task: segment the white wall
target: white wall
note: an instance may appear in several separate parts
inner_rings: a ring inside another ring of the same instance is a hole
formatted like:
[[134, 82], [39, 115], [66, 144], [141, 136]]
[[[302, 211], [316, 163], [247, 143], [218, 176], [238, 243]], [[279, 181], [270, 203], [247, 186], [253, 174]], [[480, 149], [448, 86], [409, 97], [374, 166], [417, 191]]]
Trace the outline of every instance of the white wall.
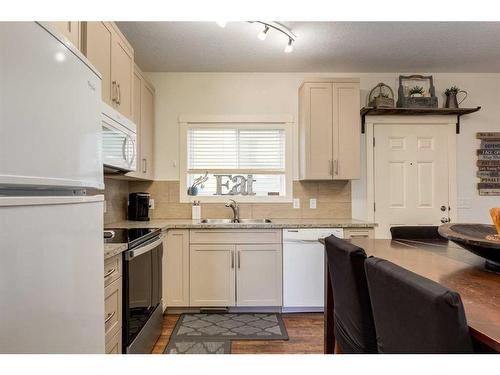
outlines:
[[[147, 73], [156, 89], [155, 176], [158, 180], [179, 180], [178, 157], [179, 148], [178, 115], [223, 114], [228, 115], [243, 114], [252, 115], [281, 114], [292, 115], [294, 119], [294, 150], [298, 150], [297, 144], [298, 130], [297, 124], [298, 114], [298, 88], [305, 77], [341, 77], [349, 76], [361, 78], [362, 102], [364, 105], [368, 91], [379, 82], [384, 82], [392, 86], [396, 93], [398, 73], [358, 73], [346, 74], [324, 73]], [[490, 222], [487, 209], [494, 206], [500, 206], [500, 197], [479, 197], [476, 187], [475, 168], [477, 142], [474, 135], [478, 131], [500, 131], [500, 74], [469, 74], [433, 74], [436, 89], [439, 96], [447, 86], [456, 85], [468, 91], [469, 96], [462, 106], [483, 106], [480, 112], [462, 118], [462, 133], [457, 136], [458, 142], [457, 155], [458, 175], [459, 221]], [[361, 179], [352, 183], [353, 212], [359, 211], [365, 196], [365, 181]], [[294, 179], [298, 178], [298, 152], [294, 154]], [[440, 95], [440, 105], [442, 107], [443, 99]], [[363, 164], [362, 173], [366, 170]]]

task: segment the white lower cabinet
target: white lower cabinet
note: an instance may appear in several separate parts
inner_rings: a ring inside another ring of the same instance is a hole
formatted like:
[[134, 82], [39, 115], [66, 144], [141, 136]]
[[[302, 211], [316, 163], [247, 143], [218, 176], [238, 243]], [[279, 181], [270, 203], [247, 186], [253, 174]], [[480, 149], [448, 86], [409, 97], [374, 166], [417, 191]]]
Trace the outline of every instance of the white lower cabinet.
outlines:
[[235, 245], [221, 244], [206, 244], [202, 245], [190, 245], [190, 307], [226, 307], [235, 306]]
[[108, 354], [122, 354], [122, 332], [121, 330], [113, 336], [113, 338], [106, 340], [105, 349], [105, 353]]
[[236, 245], [237, 256], [236, 287], [237, 306], [281, 306], [282, 294], [282, 267], [281, 244], [260, 244], [256, 245]]
[[189, 271], [189, 307], [243, 307], [260, 306], [277, 307], [282, 305], [282, 253], [281, 230], [192, 230], [190, 234]]
[[122, 354], [122, 261], [121, 254], [108, 259], [104, 261], [104, 295], [105, 299], [104, 304], [105, 309], [104, 313], [105, 317], [105, 354]]
[[344, 232], [344, 238], [348, 239], [357, 238], [374, 238], [374, 229], [372, 228], [351, 228], [349, 229], [345, 229]]
[[185, 307], [190, 305], [189, 296], [189, 230], [169, 230], [164, 241], [163, 266], [163, 297], [164, 309], [167, 307]]

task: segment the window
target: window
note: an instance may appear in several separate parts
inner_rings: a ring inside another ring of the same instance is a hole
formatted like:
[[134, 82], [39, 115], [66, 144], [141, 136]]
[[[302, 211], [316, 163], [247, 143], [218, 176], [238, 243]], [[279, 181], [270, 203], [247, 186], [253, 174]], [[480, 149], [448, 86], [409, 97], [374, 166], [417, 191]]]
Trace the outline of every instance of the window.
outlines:
[[[229, 122], [187, 123], [181, 124], [181, 143], [181, 201], [199, 200], [204, 201], [219, 201], [231, 198], [241, 201], [291, 201], [291, 187], [290, 132], [291, 124], [253, 121], [251, 123]], [[195, 183], [201, 179], [202, 183]]]

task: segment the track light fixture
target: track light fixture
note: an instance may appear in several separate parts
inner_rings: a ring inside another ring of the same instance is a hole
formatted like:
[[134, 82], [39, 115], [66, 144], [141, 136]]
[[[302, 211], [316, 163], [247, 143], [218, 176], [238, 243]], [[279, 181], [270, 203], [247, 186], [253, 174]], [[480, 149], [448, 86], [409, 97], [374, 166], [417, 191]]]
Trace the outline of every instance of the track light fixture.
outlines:
[[257, 37], [259, 37], [257, 38], [263, 41], [267, 38], [267, 33], [269, 30], [269, 26], [266, 25], [263, 30], [259, 33]]
[[285, 47], [284, 52], [289, 53], [293, 51], [293, 44], [296, 40], [296, 36], [292, 32], [292, 31], [285, 26], [277, 22], [271, 21], [267, 22], [261, 21], [247, 21], [250, 23], [258, 23], [263, 24], [264, 28], [258, 35], [259, 40], [265, 40], [268, 32], [270, 28], [279, 32], [283, 34], [288, 38], [288, 42]]
[[[246, 21], [252, 23], [257, 23], [262, 24], [264, 28], [257, 36], [259, 40], [265, 40], [270, 29], [275, 30], [285, 35], [289, 39], [284, 49], [284, 53], [289, 53], [293, 51], [293, 44], [296, 40], [296, 37], [289, 28], [277, 22], [271, 21], [267, 22], [261, 21]], [[226, 27], [227, 22], [223, 21], [218, 21], [216, 23], [222, 28]]]

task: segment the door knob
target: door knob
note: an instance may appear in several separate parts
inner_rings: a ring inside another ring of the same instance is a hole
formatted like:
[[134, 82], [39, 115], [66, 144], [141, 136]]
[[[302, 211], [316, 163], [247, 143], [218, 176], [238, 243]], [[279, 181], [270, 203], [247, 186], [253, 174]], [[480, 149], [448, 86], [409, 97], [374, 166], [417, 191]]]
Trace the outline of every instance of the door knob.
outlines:
[[447, 223], [451, 221], [451, 220], [450, 218], [442, 217], [441, 219], [441, 223]]
[[440, 209], [442, 212], [446, 211], [446, 206], [442, 205], [440, 208]]

